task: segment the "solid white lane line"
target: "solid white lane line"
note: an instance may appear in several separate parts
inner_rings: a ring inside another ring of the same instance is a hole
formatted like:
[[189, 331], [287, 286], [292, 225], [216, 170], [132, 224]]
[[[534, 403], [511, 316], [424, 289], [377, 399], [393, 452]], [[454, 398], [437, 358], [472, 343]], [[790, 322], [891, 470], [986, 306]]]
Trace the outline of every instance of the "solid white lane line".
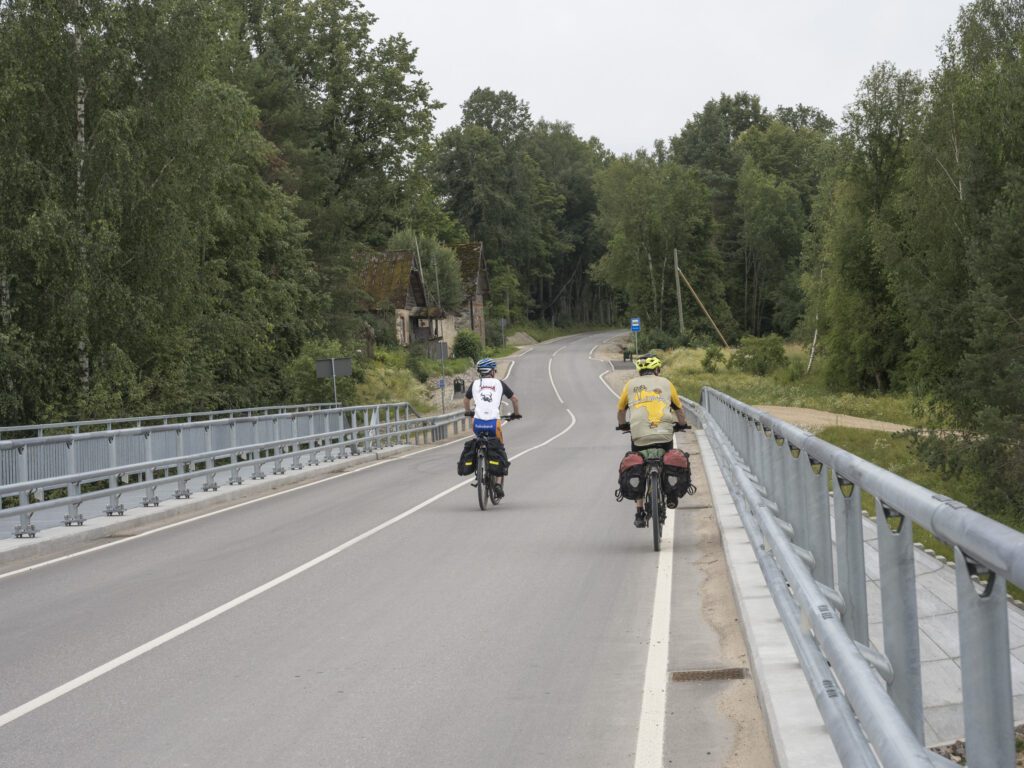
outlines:
[[592, 357], [594, 352], [600, 345], [601, 344], [595, 344], [588, 353], [588, 358], [593, 359]]
[[561, 347], [552, 354], [552, 358], [556, 357], [559, 353], [565, 349], [568, 345], [564, 345]]
[[510, 376], [513, 368], [516, 362], [515, 360], [512, 360], [509, 366], [509, 368], [505, 375], [506, 380], [509, 376]]
[[615, 392], [613, 388], [608, 384], [604, 377], [612, 371], [606, 371], [598, 376], [599, 379], [617, 400], [621, 394]]
[[[0, 715], [0, 728], [8, 724], [147, 653], [288, 581], [406, 518], [427, 506], [471, 482], [473, 478], [469, 477], [409, 509], [303, 564], [199, 616], [194, 619], [95, 668], [7, 712]], [[572, 429], [576, 422], [574, 414], [567, 409], [571, 419], [570, 424], [556, 435], [511, 457], [513, 459], [545, 446]]]
[[670, 509], [663, 531], [654, 598], [652, 622], [636, 751], [635, 768], [663, 768], [665, 714], [666, 710], [672, 586], [674, 515]]
[[552, 358], [549, 358], [548, 367], [549, 380], [550, 380], [553, 389], [560, 403], [564, 405], [564, 401], [559, 393], [554, 381], [552, 373], [552, 367], [553, 355]]

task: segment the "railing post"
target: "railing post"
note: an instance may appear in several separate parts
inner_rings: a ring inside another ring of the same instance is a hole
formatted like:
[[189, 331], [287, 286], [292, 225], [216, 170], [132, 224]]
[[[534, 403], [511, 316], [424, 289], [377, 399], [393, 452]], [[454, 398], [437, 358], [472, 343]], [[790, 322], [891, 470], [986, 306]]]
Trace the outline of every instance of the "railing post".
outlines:
[[151, 433], [147, 431], [144, 435], [145, 447], [145, 457], [147, 464], [145, 471], [145, 494], [142, 502], [144, 507], [159, 505], [159, 499], [156, 493], [156, 485], [154, 476], [153, 459], [153, 453]]
[[[191, 492], [187, 486], [187, 481], [183, 476], [186, 471], [186, 465], [183, 460], [179, 460], [176, 466], [178, 475], [177, 486], [173, 496], [177, 499], [190, 498]], [[176, 452], [179, 459], [184, 458], [184, 436], [183, 429], [179, 427], [175, 430], [176, 434]]]
[[[19, 522], [14, 529], [14, 533], [17, 538], [27, 537], [34, 538], [37, 530], [31, 520], [33, 512], [29, 507], [29, 494], [26, 490], [18, 493], [18, 504], [20, 509]], [[27, 449], [25, 445], [18, 445], [17, 450], [17, 468], [18, 482], [28, 482]]]
[[206, 472], [206, 479], [203, 484], [202, 489], [204, 492], [215, 491], [219, 488], [216, 478], [216, 463], [215, 458], [212, 454], [213, 448], [211, 425], [204, 425], [205, 449], [207, 456], [204, 461]]
[[[955, 556], [962, 684], [964, 701], [965, 742], [969, 766], [981, 768], [1011, 766], [1015, 764], [1014, 716], [1005, 579], [994, 573], [982, 571], [959, 547], [954, 547]], [[979, 594], [972, 577], [986, 576], [988, 581], [979, 580], [984, 592]]]
[[[252, 457], [256, 461], [253, 465], [251, 477], [253, 480], [266, 478], [262, 470], [262, 464], [259, 460], [261, 451], [257, 448]], [[260, 439], [258, 435], [258, 419], [254, 418], [253, 421], [253, 429], [254, 441], [258, 443]]]
[[838, 588], [846, 603], [846, 608], [842, 615], [842, 622], [853, 639], [865, 646], [869, 645], [869, 621], [867, 613], [866, 578], [863, 537], [863, 519], [861, 513], [861, 490], [851, 482], [833, 473], [834, 498], [836, 517], [836, 547], [838, 559]]
[[924, 740], [922, 692], [914, 552], [911, 521], [876, 498], [876, 511], [885, 654], [891, 663], [894, 671], [894, 681], [888, 684], [888, 691], [910, 729], [922, 745]]
[[810, 551], [814, 554], [815, 560], [813, 575], [818, 582], [830, 588], [834, 587], [834, 580], [831, 523], [827, 484], [827, 473], [822, 462], [807, 454], [809, 467], [804, 469], [805, 518], [808, 528], [808, 542]]
[[[125, 507], [120, 501], [121, 493], [118, 489], [120, 485], [119, 477], [116, 472], [108, 477], [108, 488], [111, 492], [107, 506], [104, 511], [107, 516], [119, 515], [123, 515], [125, 511]], [[108, 437], [108, 462], [110, 467], [114, 468], [118, 466], [117, 457], [117, 445], [118, 437], [116, 433], [111, 433]]]
[[[81, 502], [73, 500], [80, 495], [80, 482], [74, 479], [66, 487], [66, 493], [69, 500], [68, 509], [64, 517], [64, 526], [84, 525], [84, 519], [80, 511]], [[67, 474], [72, 475], [77, 474], [77, 452], [74, 440], [67, 440], [66, 444], [67, 450]]]

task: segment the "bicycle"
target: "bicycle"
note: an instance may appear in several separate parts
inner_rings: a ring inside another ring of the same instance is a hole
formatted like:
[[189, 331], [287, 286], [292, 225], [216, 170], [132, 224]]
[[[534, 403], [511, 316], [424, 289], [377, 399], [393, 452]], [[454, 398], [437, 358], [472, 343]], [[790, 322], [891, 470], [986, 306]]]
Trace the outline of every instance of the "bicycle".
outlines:
[[[666, 513], [667, 501], [663, 490], [661, 474], [663, 468], [662, 459], [666, 451], [662, 448], [640, 448], [636, 451], [644, 458], [644, 503], [642, 508], [645, 521], [652, 531], [654, 551], [660, 551], [663, 528], [666, 520]], [[629, 423], [616, 427], [617, 431], [630, 432]], [[682, 431], [689, 428], [689, 425], [677, 425], [674, 426], [674, 432]]]
[[[474, 452], [475, 456], [475, 480], [470, 484], [477, 489], [478, 504], [482, 512], [486, 509], [488, 502], [497, 507], [504, 494], [499, 495], [497, 489], [499, 484], [496, 479], [496, 475], [492, 474], [490, 470], [487, 449], [487, 442], [477, 435]], [[522, 416], [513, 414], [506, 418], [505, 422], [522, 418]], [[465, 414], [468, 418], [473, 418], [473, 411], [469, 411]]]

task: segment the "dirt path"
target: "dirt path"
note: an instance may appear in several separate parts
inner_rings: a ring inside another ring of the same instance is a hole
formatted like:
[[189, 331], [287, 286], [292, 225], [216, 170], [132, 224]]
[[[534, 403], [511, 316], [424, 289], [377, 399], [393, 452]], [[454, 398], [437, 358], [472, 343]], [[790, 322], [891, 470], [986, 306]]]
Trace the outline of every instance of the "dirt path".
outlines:
[[809, 431], [816, 431], [825, 427], [836, 426], [887, 432], [893, 433], [913, 429], [909, 426], [888, 422], [827, 412], [813, 409], [785, 406], [757, 405], [756, 408], [796, 426]]

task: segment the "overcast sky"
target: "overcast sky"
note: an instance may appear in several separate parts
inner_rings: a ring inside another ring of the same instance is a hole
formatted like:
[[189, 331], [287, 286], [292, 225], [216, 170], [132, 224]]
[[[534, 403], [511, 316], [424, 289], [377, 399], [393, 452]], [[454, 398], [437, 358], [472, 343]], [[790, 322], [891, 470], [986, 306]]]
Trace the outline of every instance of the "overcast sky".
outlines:
[[532, 117], [571, 122], [581, 137], [597, 136], [614, 153], [629, 152], [675, 134], [706, 101], [743, 89], [758, 94], [767, 108], [802, 103], [817, 106], [838, 121], [872, 64], [885, 60], [926, 75], [937, 63], [936, 49], [947, 29], [954, 24], [961, 0], [506, 0], [364, 0], [364, 6], [378, 17], [374, 37], [402, 32], [418, 50], [417, 61], [436, 98], [447, 105], [436, 114], [438, 131], [459, 122], [461, 104], [477, 86], [510, 91], [530, 105]]

